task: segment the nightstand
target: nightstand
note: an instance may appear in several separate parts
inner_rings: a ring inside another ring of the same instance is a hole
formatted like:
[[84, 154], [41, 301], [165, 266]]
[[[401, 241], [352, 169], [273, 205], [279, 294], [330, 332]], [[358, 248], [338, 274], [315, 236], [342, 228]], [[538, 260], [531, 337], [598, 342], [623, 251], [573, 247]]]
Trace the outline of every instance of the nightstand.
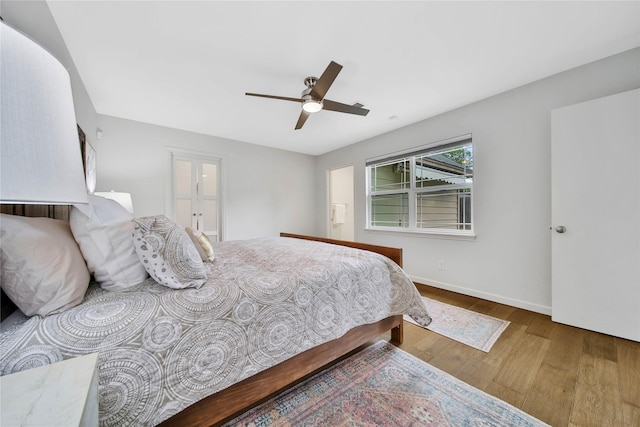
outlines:
[[98, 353], [66, 360], [56, 363], [31, 369], [0, 377], [0, 426], [98, 426], [98, 374], [97, 363]]

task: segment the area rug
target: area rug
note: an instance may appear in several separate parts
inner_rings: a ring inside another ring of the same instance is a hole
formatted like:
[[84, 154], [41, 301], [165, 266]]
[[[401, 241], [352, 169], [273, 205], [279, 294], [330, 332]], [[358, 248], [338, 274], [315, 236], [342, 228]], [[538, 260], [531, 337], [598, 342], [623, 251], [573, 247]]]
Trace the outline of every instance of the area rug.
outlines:
[[225, 426], [442, 426], [547, 426], [543, 422], [510, 405], [471, 386], [384, 341], [381, 341], [371, 346], [229, 422]]
[[[465, 344], [488, 353], [502, 333], [508, 326], [510, 322], [490, 316], [437, 301], [429, 298], [423, 297], [427, 309], [432, 318], [431, 324], [426, 328], [432, 331]], [[410, 317], [405, 315], [404, 320], [416, 324]]]

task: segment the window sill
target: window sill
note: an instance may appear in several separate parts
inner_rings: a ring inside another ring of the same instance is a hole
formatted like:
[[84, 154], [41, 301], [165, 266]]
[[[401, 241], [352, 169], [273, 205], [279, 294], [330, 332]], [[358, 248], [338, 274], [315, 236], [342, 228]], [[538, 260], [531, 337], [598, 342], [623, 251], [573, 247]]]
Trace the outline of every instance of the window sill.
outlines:
[[415, 237], [437, 238], [444, 239], [474, 241], [476, 238], [476, 234], [472, 231], [461, 231], [449, 230], [445, 231], [433, 230], [428, 230], [404, 229], [380, 227], [366, 227], [365, 232], [383, 233], [384, 234], [394, 233], [402, 235], [409, 235]]

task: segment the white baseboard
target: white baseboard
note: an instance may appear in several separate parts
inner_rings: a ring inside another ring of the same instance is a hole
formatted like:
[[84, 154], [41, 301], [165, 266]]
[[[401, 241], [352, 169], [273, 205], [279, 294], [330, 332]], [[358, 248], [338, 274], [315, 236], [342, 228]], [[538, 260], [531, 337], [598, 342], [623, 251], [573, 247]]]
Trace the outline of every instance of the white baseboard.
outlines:
[[552, 307], [532, 303], [495, 294], [480, 291], [473, 289], [446, 283], [428, 279], [413, 276], [409, 276], [411, 280], [417, 283], [426, 285], [455, 292], [462, 294], [476, 297], [499, 303], [547, 315], [552, 315]]

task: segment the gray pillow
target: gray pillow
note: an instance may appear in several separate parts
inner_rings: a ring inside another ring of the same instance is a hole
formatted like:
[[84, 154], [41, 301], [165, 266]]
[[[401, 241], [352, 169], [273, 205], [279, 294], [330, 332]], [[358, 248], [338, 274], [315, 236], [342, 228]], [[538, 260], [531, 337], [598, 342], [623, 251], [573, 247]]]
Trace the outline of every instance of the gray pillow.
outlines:
[[3, 290], [22, 312], [29, 316], [37, 315], [44, 316], [61, 312], [77, 305], [82, 302], [90, 280], [90, 275], [80, 250], [72, 234], [68, 223], [50, 218], [31, 218], [2, 214], [0, 218], [0, 233], [1, 237], [0, 254], [1, 270], [0, 283]]
[[206, 270], [197, 250], [184, 229], [163, 215], [134, 219], [133, 242], [137, 255], [147, 271], [157, 282], [165, 286], [176, 289], [191, 287], [199, 288], [206, 282]]

